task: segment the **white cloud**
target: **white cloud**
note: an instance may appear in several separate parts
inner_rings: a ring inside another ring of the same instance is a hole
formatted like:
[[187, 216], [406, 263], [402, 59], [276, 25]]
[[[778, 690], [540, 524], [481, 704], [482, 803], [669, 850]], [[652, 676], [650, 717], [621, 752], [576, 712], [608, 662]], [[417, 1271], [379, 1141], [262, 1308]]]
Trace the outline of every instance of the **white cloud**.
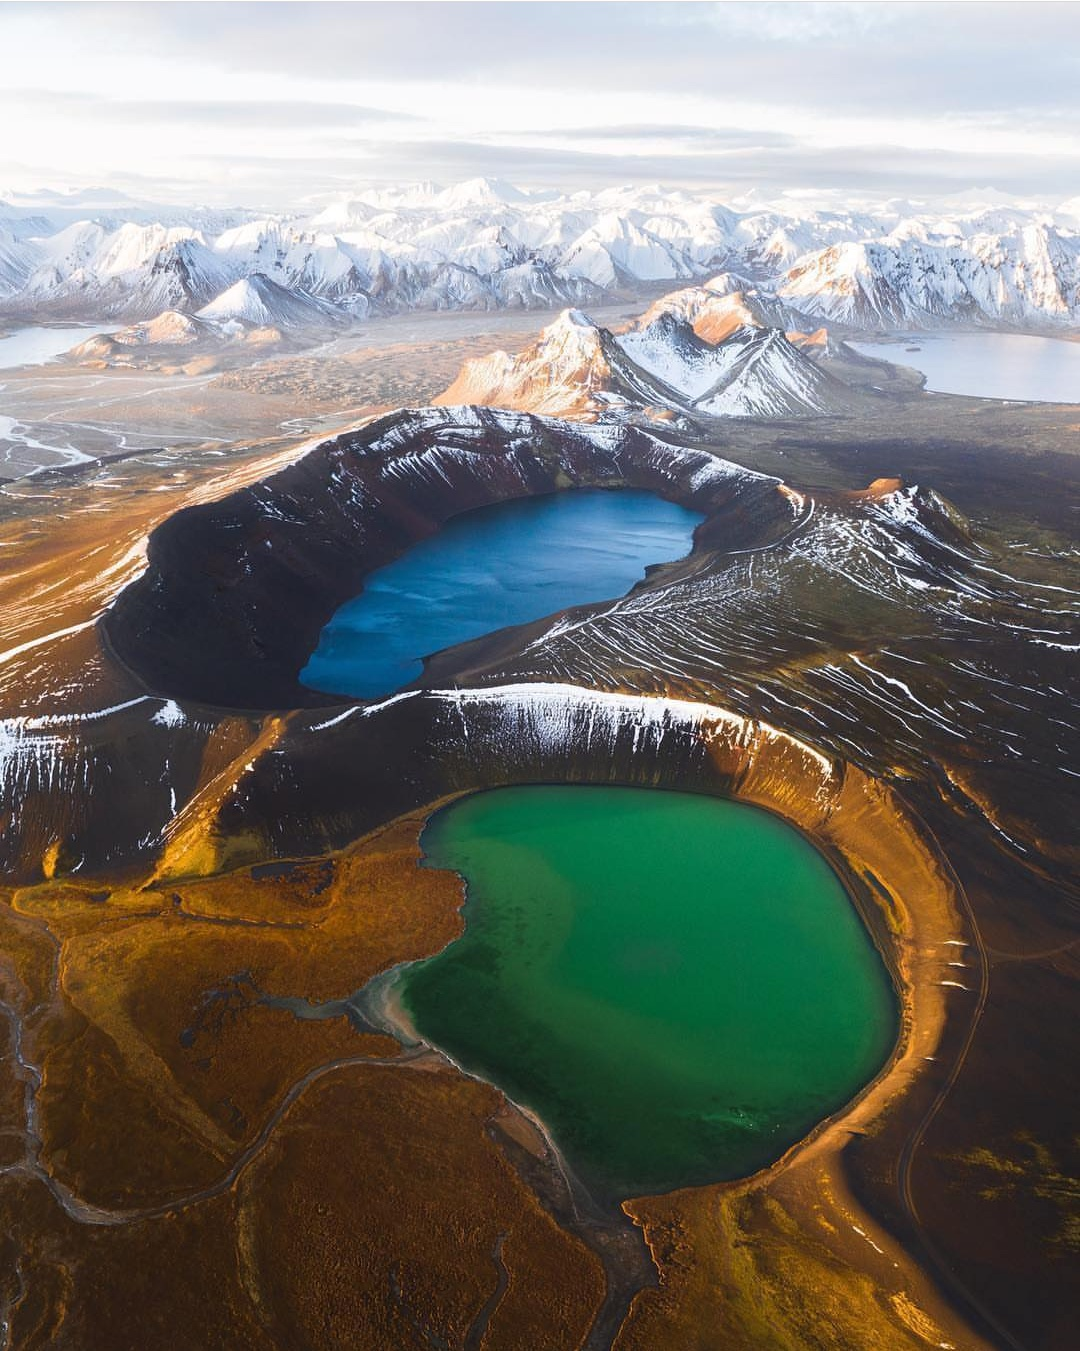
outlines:
[[559, 173], [601, 184], [645, 174], [715, 186], [746, 185], [755, 163], [763, 188], [848, 187], [862, 173], [869, 190], [911, 192], [923, 175], [927, 190], [976, 182], [1014, 191], [1069, 196], [1080, 166], [1080, 6], [924, 4], [445, 4], [254, 4], [0, 5], [0, 49], [16, 55], [0, 94], [0, 118], [19, 125], [17, 161], [0, 162], [0, 179], [21, 186], [158, 181], [162, 194], [194, 193], [207, 202], [235, 200], [237, 191], [271, 205], [289, 195], [282, 166], [293, 160], [309, 191], [319, 171], [327, 181], [454, 175], [456, 164], [550, 185]]

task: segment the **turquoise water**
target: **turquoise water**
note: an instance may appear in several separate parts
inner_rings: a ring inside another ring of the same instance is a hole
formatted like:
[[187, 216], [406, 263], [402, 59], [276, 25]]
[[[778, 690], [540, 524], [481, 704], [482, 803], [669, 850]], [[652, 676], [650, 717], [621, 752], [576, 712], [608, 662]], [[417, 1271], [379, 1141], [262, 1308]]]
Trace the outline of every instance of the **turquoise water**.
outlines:
[[645, 566], [680, 558], [691, 550], [693, 530], [704, 517], [644, 491], [590, 489], [506, 502], [464, 513], [366, 579], [364, 592], [341, 607], [330, 620], [299, 679], [310, 688], [362, 698], [377, 698], [416, 680], [422, 673], [421, 657], [508, 626], [536, 620], [566, 607], [619, 597], [643, 577]]
[[774, 1160], [869, 1081], [888, 1057], [897, 1032], [897, 1006], [886, 970], [852, 904], [828, 863], [798, 832], [766, 812], [735, 802], [657, 790], [567, 786], [499, 789], [465, 798], [433, 817], [421, 838], [428, 865], [458, 870], [468, 881], [465, 934], [439, 955], [402, 969], [401, 998], [421, 1035], [540, 1115], [570, 1164], [596, 1195], [612, 1199], [747, 1175]]

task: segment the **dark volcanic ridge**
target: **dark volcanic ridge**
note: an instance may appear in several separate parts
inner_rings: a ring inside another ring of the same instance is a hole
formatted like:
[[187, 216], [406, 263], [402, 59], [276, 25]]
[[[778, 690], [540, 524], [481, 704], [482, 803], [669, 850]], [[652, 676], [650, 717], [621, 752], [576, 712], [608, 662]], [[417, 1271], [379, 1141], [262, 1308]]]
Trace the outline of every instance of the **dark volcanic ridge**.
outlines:
[[[171, 518], [151, 535], [147, 569], [112, 605], [101, 622], [109, 677], [95, 703], [92, 680], [71, 672], [87, 713], [12, 718], [3, 724], [2, 845], [13, 869], [33, 876], [58, 841], [63, 866], [96, 870], [154, 856], [191, 810], [230, 821], [270, 857], [339, 846], [385, 818], [478, 780], [479, 767], [446, 779], [447, 735], [379, 730], [441, 711], [479, 746], [448, 690], [560, 686], [560, 699], [528, 705], [559, 729], [559, 756], [602, 781], [650, 782], [661, 771], [609, 760], [612, 745], [589, 738], [581, 755], [563, 739], [564, 721], [597, 690], [727, 708], [881, 775], [926, 779], [962, 810], [984, 814], [1000, 847], [1026, 855], [1034, 833], [1046, 864], [1068, 860], [1075, 786], [1069, 777], [1077, 731], [1058, 717], [1072, 659], [1075, 603], [1060, 585], [1026, 582], [989, 555], [957, 512], [934, 493], [884, 480], [865, 492], [802, 491], [724, 460], [710, 450], [630, 426], [573, 423], [487, 409], [405, 410], [316, 447], [272, 478]], [[459, 513], [488, 503], [576, 486], [645, 488], [705, 514], [689, 558], [657, 569], [623, 598], [567, 611], [431, 655], [418, 685], [437, 693], [365, 707], [304, 688], [297, 680], [329, 615], [361, 588], [365, 576]], [[237, 805], [255, 783], [275, 786], [255, 811]], [[528, 771], [559, 779], [558, 759]], [[492, 743], [485, 755], [493, 763], [508, 750]]]
[[795, 508], [777, 480], [728, 463], [709, 451], [671, 442], [636, 427], [579, 425], [499, 410], [460, 408], [403, 411], [319, 446], [273, 478], [214, 503], [180, 512], [151, 535], [147, 571], [113, 606], [103, 623], [114, 653], [154, 692], [226, 707], [270, 709], [336, 702], [297, 683], [299, 674], [332, 612], [360, 591], [364, 577], [461, 512], [500, 501], [582, 486], [644, 488], [708, 516], [695, 535], [698, 550], [721, 537], [743, 548], [758, 544], [789, 529]]

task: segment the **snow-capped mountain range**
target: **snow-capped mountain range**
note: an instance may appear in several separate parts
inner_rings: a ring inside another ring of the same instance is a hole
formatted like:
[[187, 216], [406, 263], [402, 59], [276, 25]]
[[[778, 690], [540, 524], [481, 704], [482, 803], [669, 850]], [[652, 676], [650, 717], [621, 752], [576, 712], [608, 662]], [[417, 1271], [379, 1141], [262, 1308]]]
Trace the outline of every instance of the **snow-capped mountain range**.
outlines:
[[1054, 329], [1080, 325], [1080, 223], [1074, 202], [1050, 211], [997, 206], [933, 212], [904, 203], [857, 211], [752, 207], [740, 211], [683, 190], [622, 188], [570, 194], [528, 193], [486, 179], [439, 190], [430, 185], [366, 191], [317, 210], [270, 216], [243, 211], [152, 212], [126, 203], [77, 216], [79, 204], [0, 204], [0, 314], [11, 319], [148, 320], [169, 309], [189, 314], [239, 303], [233, 287], [257, 277], [291, 293], [308, 319], [313, 305], [347, 318], [412, 309], [542, 308], [595, 303], [660, 284], [699, 283], [726, 273], [728, 290], [757, 294], [760, 306], [786, 307], [805, 317], [851, 329], [888, 329], [959, 324]]

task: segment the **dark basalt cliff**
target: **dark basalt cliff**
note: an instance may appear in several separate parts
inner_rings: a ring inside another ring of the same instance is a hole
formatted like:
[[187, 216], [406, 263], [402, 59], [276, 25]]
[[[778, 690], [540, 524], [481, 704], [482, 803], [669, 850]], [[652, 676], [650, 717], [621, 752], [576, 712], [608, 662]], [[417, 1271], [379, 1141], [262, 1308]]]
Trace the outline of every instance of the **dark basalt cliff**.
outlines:
[[707, 451], [680, 445], [633, 427], [588, 427], [496, 410], [430, 410], [398, 412], [359, 431], [326, 442], [277, 475], [217, 502], [181, 511], [151, 534], [146, 573], [122, 595], [103, 621], [113, 651], [153, 692], [225, 707], [260, 709], [325, 705], [336, 701], [300, 685], [297, 678], [327, 620], [342, 603], [360, 592], [364, 578], [454, 515], [498, 501], [585, 486], [644, 488], [707, 515], [695, 538], [695, 547], [749, 547], [777, 536], [792, 524], [792, 507], [775, 480], [728, 464]]

